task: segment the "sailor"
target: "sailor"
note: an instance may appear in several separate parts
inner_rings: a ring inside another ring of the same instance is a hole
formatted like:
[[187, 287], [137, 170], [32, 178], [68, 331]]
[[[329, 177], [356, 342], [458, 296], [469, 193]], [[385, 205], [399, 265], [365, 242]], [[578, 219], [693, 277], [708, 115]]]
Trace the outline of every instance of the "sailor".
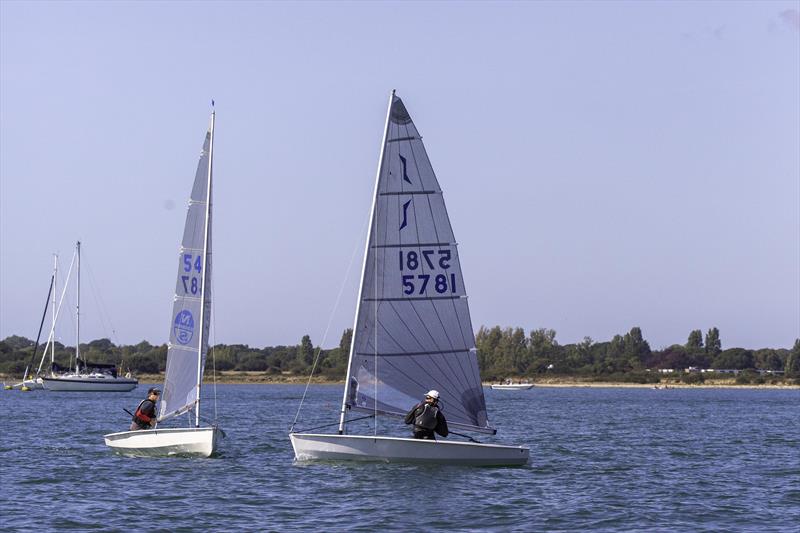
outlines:
[[146, 399], [141, 402], [135, 411], [130, 428], [130, 431], [142, 430], [149, 429], [156, 424], [156, 404], [160, 396], [160, 390], [156, 388], [150, 388]]
[[435, 390], [431, 390], [425, 396], [424, 401], [417, 404], [409, 411], [405, 418], [405, 424], [414, 424], [413, 433], [414, 438], [421, 439], [435, 440], [435, 433], [446, 438], [449, 432], [445, 418], [438, 403], [439, 399], [439, 392]]

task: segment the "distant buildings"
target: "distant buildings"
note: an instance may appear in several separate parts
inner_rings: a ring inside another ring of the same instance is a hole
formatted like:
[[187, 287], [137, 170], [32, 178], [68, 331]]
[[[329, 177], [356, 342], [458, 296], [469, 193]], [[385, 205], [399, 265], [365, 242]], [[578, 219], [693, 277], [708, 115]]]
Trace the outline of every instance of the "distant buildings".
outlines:
[[[751, 369], [704, 369], [697, 367], [688, 367], [682, 371], [688, 373], [705, 373], [728, 374], [738, 375], [738, 374], [747, 370], [756, 372], [761, 375], [783, 375], [785, 372], [781, 370]], [[672, 369], [657, 369], [658, 372], [664, 374], [670, 374], [680, 372], [680, 370]]]

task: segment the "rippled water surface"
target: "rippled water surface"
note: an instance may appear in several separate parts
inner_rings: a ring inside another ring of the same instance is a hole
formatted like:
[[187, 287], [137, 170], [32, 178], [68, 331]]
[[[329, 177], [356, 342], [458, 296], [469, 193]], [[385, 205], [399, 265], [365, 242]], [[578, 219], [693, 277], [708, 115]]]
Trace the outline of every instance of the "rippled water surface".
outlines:
[[[800, 522], [800, 390], [536, 388], [524, 391], [486, 391], [491, 423], [500, 429], [498, 436], [481, 440], [531, 446], [531, 463], [525, 468], [491, 468], [329, 463], [294, 464], [287, 431], [295, 415], [304, 387], [283, 385], [222, 385], [217, 390], [219, 417], [227, 434], [217, 458], [132, 459], [113, 455], [103, 444], [102, 434], [126, 429], [130, 419], [121, 408], [134, 409], [147, 387], [143, 384], [137, 391], [122, 394], [1, 391], [0, 396], [0, 527], [55, 529], [281, 530], [296, 529], [551, 530], [689, 530], [794, 531]], [[298, 429], [334, 422], [342, 390], [337, 386], [312, 386], [304, 405]], [[385, 422], [380, 433], [404, 434], [400, 423]], [[373, 432], [370, 421], [352, 424], [358, 432]], [[204, 410], [210, 417], [214, 410], [208, 401]]]

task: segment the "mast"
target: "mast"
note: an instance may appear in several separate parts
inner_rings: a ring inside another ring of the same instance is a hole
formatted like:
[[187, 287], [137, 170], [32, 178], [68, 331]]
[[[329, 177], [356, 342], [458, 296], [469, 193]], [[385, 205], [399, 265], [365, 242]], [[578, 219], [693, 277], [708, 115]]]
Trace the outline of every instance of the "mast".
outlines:
[[[57, 276], [58, 268], [58, 255], [54, 253], [53, 256], [54, 260], [53, 283], [52, 306], [52, 322], [50, 338], [51, 346], [51, 370], [54, 360], [54, 334], [57, 314], [56, 309]], [[43, 360], [45, 356], [43, 353]], [[40, 371], [41, 369], [41, 363], [40, 365]]]
[[208, 244], [210, 228], [210, 216], [212, 188], [213, 148], [214, 136], [215, 114], [212, 100], [212, 108], [210, 132], [208, 172], [207, 179], [206, 208], [204, 226], [203, 257], [204, 269], [202, 274], [201, 291], [200, 321], [199, 325], [200, 329], [200, 339], [198, 350], [197, 391], [197, 397], [195, 409], [195, 427], [199, 427], [200, 423], [200, 397], [203, 368], [203, 351], [208, 341], [205, 334], [205, 322], [207, 319], [205, 311], [205, 296], [209, 262], [208, 253]]
[[76, 307], [76, 350], [75, 373], [78, 374], [79, 370], [79, 366], [78, 362], [80, 357], [80, 353], [79, 348], [80, 340], [80, 249], [81, 243], [77, 240], [76, 249], [77, 258], [76, 271], [76, 284], [77, 288]]
[[[61, 307], [63, 305], [68, 287], [68, 283], [72, 273], [73, 266], [75, 265], [76, 255], [74, 252], [70, 263], [61, 295], [58, 301], [58, 304], [55, 308], [53, 323], [49, 335], [49, 342], [53, 344], [51, 355], [51, 375], [53, 374], [52, 369], [52, 364], [54, 360], [55, 326], [59, 316]], [[43, 354], [37, 373], [38, 375], [41, 371], [44, 360], [44, 354]], [[53, 301], [55, 302], [55, 297]]]
[[379, 181], [383, 164], [384, 156], [390, 121], [392, 107], [395, 94], [395, 90], [392, 90], [390, 95], [377, 172], [375, 182], [372, 207], [370, 217], [368, 232], [362, 266], [361, 279], [355, 315], [354, 319], [354, 323], [346, 375], [346, 380], [343, 397], [340, 415], [340, 420], [338, 434], [344, 434], [345, 428], [346, 404], [350, 386], [350, 374], [355, 345], [359, 314], [363, 296], [365, 273], [370, 243], [372, 239], [373, 229], [373, 224], [375, 219]]

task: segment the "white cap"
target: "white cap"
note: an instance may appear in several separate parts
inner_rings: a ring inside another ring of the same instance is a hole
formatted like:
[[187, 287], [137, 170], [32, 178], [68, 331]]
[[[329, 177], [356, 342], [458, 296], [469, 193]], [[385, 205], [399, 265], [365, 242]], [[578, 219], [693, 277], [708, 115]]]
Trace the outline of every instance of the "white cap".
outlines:
[[438, 400], [439, 396], [439, 392], [435, 390], [431, 390], [424, 396], [433, 398]]

